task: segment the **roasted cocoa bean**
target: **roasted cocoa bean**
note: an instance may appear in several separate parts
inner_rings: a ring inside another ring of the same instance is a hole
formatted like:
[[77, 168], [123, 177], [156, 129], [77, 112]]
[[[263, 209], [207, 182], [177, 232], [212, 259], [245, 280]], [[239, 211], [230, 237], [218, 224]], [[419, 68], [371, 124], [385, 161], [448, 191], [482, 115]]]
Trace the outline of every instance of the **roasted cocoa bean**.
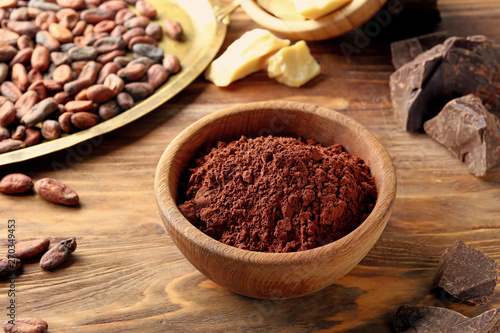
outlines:
[[[15, 244], [15, 252], [13, 255], [14, 257], [22, 260], [31, 258], [39, 255], [45, 252], [48, 248], [50, 244], [50, 240], [47, 238], [43, 238], [39, 239], [32, 240], [19, 242]], [[33, 183], [31, 183], [31, 186], [27, 191], [31, 191], [33, 187]], [[30, 178], [24, 175], [18, 174], [28, 178], [32, 182]]]
[[143, 0], [138, 0], [140, 1], [137, 1], [135, 6], [136, 6], [137, 11], [142, 15], [150, 19], [154, 20], [157, 16], [157, 12], [154, 6], [150, 3]]
[[[8, 274], [14, 272], [20, 268], [21, 268], [21, 262], [18, 258], [13, 258], [1, 257], [0, 260], [0, 276]], [[4, 325], [4, 331], [5, 329], [5, 323]], [[14, 332], [19, 332], [17, 331], [11, 331]]]
[[178, 57], [173, 54], [166, 54], [163, 60], [163, 66], [167, 71], [170, 74], [175, 74], [179, 72], [181, 68], [180, 62], [178, 58]]
[[162, 39], [163, 35], [163, 30], [160, 24], [155, 22], [149, 24], [148, 25], [145, 29], [145, 31], [146, 35], [156, 40], [156, 41], [160, 41]]
[[37, 45], [34, 50], [32, 54], [31, 61], [32, 68], [35, 69], [41, 73], [45, 72], [48, 68], [50, 63], [50, 53], [49, 49], [45, 46], [41, 45]]
[[125, 49], [126, 45], [123, 39], [119, 37], [103, 37], [95, 41], [93, 45], [96, 50], [98, 54], [107, 53], [116, 50], [121, 50]]
[[72, 48], [78, 45], [74, 44], [75, 43], [64, 43], [66, 44], [61, 44], [60, 51], [63, 52], [67, 52]]
[[163, 27], [164, 31], [168, 34], [169, 37], [175, 40], [182, 40], [184, 34], [183, 29], [181, 25], [178, 21], [171, 19], [165, 19], [163, 22]]
[[39, 79], [41, 80], [34, 81], [30, 86], [28, 89], [28, 91], [33, 91], [37, 93], [39, 101], [40, 100], [42, 100], [46, 98], [47, 96], [45, 85], [43, 84], [43, 80]]
[[22, 35], [26, 35], [32, 38], [34, 38], [36, 34], [40, 29], [36, 24], [31, 21], [9, 21], [8, 20], [6, 28], [18, 34]]
[[56, 110], [58, 105], [57, 101], [53, 98], [49, 97], [41, 101], [32, 107], [30, 111], [23, 116], [20, 122], [24, 124], [28, 127], [32, 127], [44, 119], [49, 115]]
[[147, 71], [155, 62], [154, 61], [147, 57], [139, 57], [134, 59], [128, 64], [130, 65], [138, 63], [144, 65]]
[[85, 88], [75, 95], [75, 101], [88, 100], [87, 92], [87, 88]]
[[96, 24], [104, 20], [114, 20], [115, 10], [109, 9], [95, 8], [91, 8], [93, 9], [89, 9], [82, 11], [80, 15], [81, 19], [91, 24]]
[[14, 56], [9, 65], [12, 67], [13, 65], [17, 63], [22, 64], [28, 63], [31, 59], [33, 51], [33, 48], [29, 47], [21, 50]]
[[81, 73], [83, 69], [88, 63], [88, 61], [76, 61], [71, 63], [72, 71], [78, 75], [78, 77]]
[[156, 47], [157, 46], [141, 43], [140, 43], [133, 45], [132, 51], [136, 54], [136, 55], [148, 57], [154, 61], [157, 62], [161, 62], [163, 58], [164, 54], [164, 53], [163, 49]]
[[68, 94], [73, 95], [77, 93], [83, 89], [89, 87], [93, 84], [87, 79], [76, 79], [78, 80], [71, 81], [65, 84], [64, 85], [64, 89]]
[[59, 66], [54, 70], [53, 77], [54, 81], [59, 82], [57, 83], [63, 84], [69, 82], [72, 78], [72, 71], [70, 66], [66, 64], [64, 64]]
[[62, 114], [61, 114], [58, 119], [58, 121], [62, 131], [66, 133], [72, 133], [76, 130], [75, 129], [71, 122], [71, 116], [74, 114], [71, 112], [67, 112]]
[[57, 0], [57, 3], [60, 7], [69, 8], [76, 10], [80, 10], [85, 8], [86, 6], [86, 4], [84, 0]]
[[70, 101], [73, 100], [73, 95], [68, 93], [65, 91], [60, 91], [54, 95], [54, 99], [60, 104], [65, 104]]
[[44, 320], [36, 318], [20, 318], [13, 320], [15, 321], [10, 320], [4, 321], [3, 328], [6, 333], [46, 333], [48, 329], [48, 324]]
[[158, 42], [154, 39], [148, 36], [138, 36], [131, 38], [128, 44], [128, 48], [131, 50], [132, 50], [134, 45], [137, 44], [150, 44], [148, 45], [158, 46]]
[[37, 16], [35, 20], [35, 24], [41, 28], [43, 30], [47, 30], [50, 24], [55, 23], [57, 22], [57, 18], [56, 15], [54, 11], [44, 11], [37, 15]]
[[82, 36], [86, 27], [86, 22], [82, 20], [78, 21], [74, 28], [72, 30], [73, 35], [76, 36]]
[[75, 61], [80, 61], [84, 60], [87, 61], [94, 60], [97, 56], [97, 52], [95, 48], [93, 47], [77, 47], [79, 46], [71, 48], [68, 52], [68, 54], [71, 59]]
[[52, 62], [55, 66], [59, 66], [63, 64], [70, 64], [71, 62], [71, 58], [66, 54], [62, 52], [52, 52], [51, 51], [50, 56]]
[[36, 43], [40, 45], [46, 46], [50, 52], [53, 52], [58, 50], [60, 46], [60, 42], [53, 36], [48, 31], [42, 30], [36, 33]]
[[52, 140], [58, 139], [61, 135], [61, 128], [57, 120], [48, 119], [43, 122], [41, 132], [42, 136], [47, 140], [51, 141]]
[[106, 37], [109, 37], [109, 34], [104, 32], [93, 32], [89, 34], [84, 36], [84, 40], [85, 46], [93, 46], [93, 45], [98, 39]]
[[[37, 93], [33, 90], [28, 90], [16, 101], [15, 105], [16, 115], [16, 119], [19, 121], [34, 105], [40, 101], [40, 99]], [[1, 106], [0, 109], [1, 111]]]
[[138, 28], [133, 28], [129, 30], [123, 34], [122, 38], [125, 42], [128, 46], [128, 44], [132, 38], [139, 36], [145, 36], [145, 31], [143, 28], [137, 27]]
[[[55, 246], [51, 249], [46, 252], [42, 257], [40, 261], [40, 267], [46, 270], [50, 270], [58, 266], [64, 262], [71, 254], [71, 253], [75, 251], [77, 246], [76, 239], [74, 237], [60, 242]], [[36, 189], [36, 183], [35, 186]]]
[[120, 9], [116, 14], [115, 18], [115, 22], [119, 25], [123, 25], [123, 23], [137, 16], [136, 15], [136, 14], [129, 9], [127, 8], [122, 8], [124, 9]]
[[14, 103], [22, 96], [22, 92], [20, 90], [13, 82], [9, 81], [4, 81], [0, 86], [0, 93], [10, 101]]
[[[0, 192], [8, 194], [12, 194], [23, 193], [27, 192], [32, 191], [33, 187], [33, 183], [30, 177], [26, 175], [19, 173], [7, 174], [9, 175], [4, 176], [0, 182]], [[23, 258], [13, 255], [19, 259], [23, 259]]]
[[81, 129], [86, 129], [91, 127], [99, 123], [100, 119], [98, 115], [88, 112], [77, 112], [79, 113], [74, 113], [71, 117], [71, 122], [76, 128]]
[[45, 79], [42, 81], [45, 87], [47, 92], [55, 93], [61, 91], [62, 89], [62, 85], [54, 80], [49, 79]]
[[104, 85], [113, 91], [115, 95], [119, 94], [123, 89], [125, 84], [124, 82], [118, 75], [114, 74], [109, 74], [104, 81]]
[[98, 112], [100, 117], [104, 120], [110, 119], [111, 118], [115, 116], [120, 113], [120, 108], [115, 100], [111, 100], [101, 105]]
[[10, 101], [8, 100], [3, 103], [0, 107], [0, 126], [6, 127], [13, 123], [15, 121], [16, 115], [16, 110], [14, 104]]
[[125, 85], [124, 89], [127, 92], [135, 99], [133, 100], [140, 100], [145, 98], [149, 96], [153, 93], [154, 89], [149, 83], [139, 82], [133, 82]]
[[65, 104], [65, 107], [68, 112], [76, 113], [77, 112], [93, 112], [96, 110], [96, 106], [92, 101], [86, 100], [81, 100], [79, 101], [69, 101], [69, 102]]
[[49, 33], [56, 39], [61, 43], [70, 43], [73, 39], [73, 35], [71, 31], [67, 28], [61, 24], [57, 23], [51, 23], [49, 26]]
[[134, 17], [124, 22], [123, 23], [123, 24], [126, 28], [131, 29], [139, 27], [144, 29], [150, 22], [150, 21], [147, 17], [143, 16], [138, 16], [140, 17]]
[[57, 180], [50, 178], [43, 178], [35, 182], [34, 186], [35, 190], [40, 196], [46, 200], [56, 203], [64, 205], [77, 205], [79, 202], [79, 198], [76, 192], [64, 184]]
[[104, 9], [114, 10], [115, 12], [119, 10], [123, 9], [127, 7], [127, 5], [124, 1], [120, 0], [110, 0], [102, 3], [99, 7], [99, 8]]
[[12, 82], [18, 87], [21, 92], [25, 92], [28, 88], [30, 84], [25, 66], [23, 64], [19, 63], [15, 63], [12, 67], [12, 71], [11, 76]]
[[119, 56], [123, 56], [127, 53], [123, 50], [115, 50], [108, 53], [105, 53], [98, 56], [96, 60], [100, 63], [103, 64], [109, 63], [109, 62], [113, 61], [113, 59]]
[[34, 49], [34, 43], [30, 37], [26, 35], [23, 35], [18, 38], [17, 43], [18, 49], [21, 50], [28, 48]]
[[40, 131], [36, 128], [27, 128], [25, 134], [25, 138], [24, 140], [26, 147], [32, 146], [38, 144], [39, 140], [40, 142], [41, 135]]
[[8, 45], [0, 45], [0, 61], [3, 62], [8, 62], [16, 55], [18, 51], [15, 47]]
[[17, 140], [21, 140], [24, 138], [26, 130], [26, 127], [23, 125], [18, 125], [12, 132], [11, 137], [12, 139]]
[[42, 81], [43, 79], [43, 75], [36, 69], [31, 69], [28, 73], [28, 78], [31, 83], [33, 83], [37, 81]]
[[115, 28], [116, 24], [114, 21], [110, 20], [105, 20], [98, 23], [94, 26], [94, 32], [100, 33], [98, 32], [104, 32], [109, 33]]
[[163, 83], [167, 81], [169, 75], [167, 71], [162, 65], [158, 64], [153, 64], [155, 65], [151, 66], [147, 72], [147, 82], [152, 85], [155, 89], [162, 85]]
[[25, 147], [25, 143], [23, 141], [10, 139], [7, 139], [0, 142], [0, 154], [16, 150]]
[[109, 62], [104, 65], [100, 71], [97, 79], [97, 83], [99, 84], [103, 84], [106, 77], [110, 74], [115, 74], [123, 67], [118, 64], [114, 62]]
[[[19, 34], [7, 29], [1, 28], [0, 31], [0, 44], [5, 45], [16, 45], [17, 41], [20, 36]], [[5, 60], [0, 60], [0, 61], [4, 61]]]
[[87, 89], [87, 96], [91, 102], [98, 104], [101, 104], [111, 99], [116, 96], [116, 93], [111, 89], [104, 85], [100, 84], [97, 84], [92, 86]]
[[117, 25], [110, 33], [110, 37], [120, 37], [128, 31], [129, 30], [122, 25]]
[[118, 57], [117, 57], [112, 61], [123, 67], [127, 66], [131, 59], [125, 56], [120, 56]]
[[98, 63], [93, 61], [89, 61], [83, 68], [78, 78], [81, 79], [88, 80], [92, 85], [96, 81], [98, 74], [102, 67], [102, 65]]
[[134, 100], [131, 95], [126, 92], [122, 92], [118, 94], [116, 98], [118, 104], [121, 108], [123, 110], [127, 110], [133, 107], [134, 103], [135, 103]]
[[134, 63], [130, 62], [125, 68], [120, 69], [117, 73], [117, 74], [123, 81], [128, 82], [136, 81], [138, 80], [145, 75], [147, 71], [145, 66], [142, 64], [138, 63]]
[[68, 8], [63, 8], [56, 13], [56, 16], [59, 22], [59, 24], [71, 31], [76, 25], [78, 23], [79, 19], [79, 15], [75, 10]]

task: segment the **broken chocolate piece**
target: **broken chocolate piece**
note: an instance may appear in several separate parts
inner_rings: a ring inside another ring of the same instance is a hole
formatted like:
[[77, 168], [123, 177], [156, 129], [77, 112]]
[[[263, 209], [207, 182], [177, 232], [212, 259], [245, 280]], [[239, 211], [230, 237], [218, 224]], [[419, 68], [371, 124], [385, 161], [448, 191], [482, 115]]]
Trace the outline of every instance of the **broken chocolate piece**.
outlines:
[[440, 259], [433, 285], [433, 289], [440, 288], [448, 293], [460, 301], [470, 304], [477, 305], [487, 303], [493, 297], [498, 277], [498, 265], [494, 260], [472, 247], [460, 241], [456, 241], [451, 247], [446, 249]]
[[480, 177], [485, 176], [488, 169], [496, 165], [500, 160], [500, 119], [493, 114], [487, 111], [479, 97], [471, 94], [455, 99], [449, 102], [437, 116], [429, 120], [424, 123], [424, 129], [427, 134], [450, 150], [466, 167], [473, 175]]
[[470, 318], [450, 309], [426, 306], [419, 306], [403, 305], [397, 311], [394, 317], [394, 326], [397, 333], [410, 332], [414, 333], [427, 332], [470, 333], [474, 332], [479, 333], [496, 333], [497, 328], [500, 321], [500, 308], [493, 309], [485, 312], [478, 316]]
[[496, 109], [500, 104], [500, 58], [497, 46], [490, 40], [483, 36], [470, 36], [466, 38], [454, 37], [448, 38], [443, 44], [439, 44], [431, 49], [420, 54], [412, 61], [402, 66], [391, 75], [390, 80], [391, 96], [397, 120], [405, 130], [421, 130], [425, 121], [435, 116], [449, 100], [471, 93], [480, 97], [487, 106]]
[[406, 39], [391, 43], [392, 62], [395, 68], [397, 69], [401, 67], [405, 64], [413, 60], [417, 56], [423, 52], [428, 50], [435, 46], [435, 45], [443, 43], [447, 38], [447, 33], [443, 31], [419, 36], [412, 38]]

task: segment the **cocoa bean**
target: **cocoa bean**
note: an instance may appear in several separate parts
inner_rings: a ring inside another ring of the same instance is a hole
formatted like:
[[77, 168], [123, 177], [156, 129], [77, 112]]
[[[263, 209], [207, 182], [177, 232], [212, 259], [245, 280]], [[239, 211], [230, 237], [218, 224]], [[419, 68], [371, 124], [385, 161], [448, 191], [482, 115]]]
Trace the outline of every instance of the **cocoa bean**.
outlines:
[[104, 81], [104, 86], [105, 86], [112, 90], [115, 94], [116, 95], [122, 91], [124, 87], [125, 83], [124, 82], [118, 75], [114, 74], [109, 74]]
[[12, 132], [11, 137], [12, 139], [17, 140], [21, 140], [24, 138], [26, 130], [26, 127], [23, 125], [18, 125]]
[[111, 100], [101, 105], [98, 112], [100, 117], [104, 120], [110, 119], [111, 118], [115, 116], [120, 113], [120, 108], [115, 100]]
[[87, 92], [87, 96], [89, 100], [97, 104], [101, 104], [111, 99], [116, 96], [116, 94], [113, 90], [102, 84], [97, 84], [88, 88]]
[[31, 0], [30, 2], [29, 0], [28, 6], [31, 7], [38, 8], [44, 11], [52, 11], [56, 12], [61, 9], [61, 7], [55, 3], [48, 2], [44, 2], [37, 0]]
[[[103, 84], [106, 77], [110, 74], [115, 74], [123, 67], [118, 64], [114, 62], [109, 62], [104, 65], [100, 71], [97, 79], [97, 83], [99, 84]], [[119, 58], [121, 57], [116, 57]]]
[[80, 101], [69, 101], [69, 102], [65, 104], [65, 107], [68, 112], [76, 113], [77, 112], [94, 112], [96, 108], [96, 106], [92, 101], [86, 100], [82, 100]]
[[53, 77], [54, 81], [58, 82], [58, 83], [62, 84], [66, 83], [70, 81], [72, 77], [72, 73], [70, 65], [64, 64], [59, 66], [54, 70]]
[[165, 19], [163, 22], [163, 26], [164, 30], [168, 35], [170, 37], [175, 40], [182, 40], [184, 35], [182, 26], [181, 25], [178, 21], [171, 19]]
[[[0, 276], [8, 274], [14, 272], [20, 268], [21, 268], [21, 262], [18, 258], [13, 258], [1, 257], [0, 260]], [[5, 329], [5, 323], [4, 325], [4, 331]], [[17, 331], [13, 331], [11, 332], [15, 332]]]
[[59, 24], [63, 26], [69, 30], [71, 30], [75, 27], [79, 20], [79, 15], [75, 10], [68, 8], [63, 8], [56, 13], [56, 16], [59, 22]]
[[150, 3], [143, 0], [140, 0], [136, 2], [136, 8], [139, 13], [144, 16], [148, 18], [154, 20], [157, 16], [157, 12], [154, 6]]
[[57, 3], [60, 7], [69, 8], [76, 10], [80, 10], [85, 8], [86, 6], [86, 4], [84, 0], [57, 0]]
[[[0, 31], [0, 44], [7, 45], [16, 45], [17, 43], [17, 41], [20, 36], [19, 34], [7, 29], [1, 28]], [[1, 61], [3, 61], [4, 60], [0, 60]]]
[[0, 84], [6, 80], [9, 70], [9, 66], [8, 65], [4, 63], [0, 63]]
[[10, 81], [4, 81], [0, 86], [0, 93], [10, 101], [14, 103], [22, 96], [22, 92], [20, 90], [15, 84]]
[[0, 61], [3, 62], [9, 62], [17, 53], [18, 52], [16, 48], [12, 46], [8, 45], [0, 45]]
[[43, 30], [47, 30], [49, 26], [51, 23], [55, 23], [57, 22], [57, 18], [55, 12], [51, 11], [43, 11], [35, 17], [35, 24]]
[[40, 29], [36, 24], [31, 21], [9, 21], [8, 20], [6, 28], [10, 30], [21, 35], [27, 35], [32, 38], [34, 38], [36, 34]]
[[104, 9], [114, 10], [115, 12], [119, 10], [123, 9], [127, 7], [127, 5], [124, 1], [120, 0], [112, 0], [102, 3], [99, 7], [99, 8]]
[[98, 39], [106, 37], [109, 37], [109, 34], [104, 32], [93, 32], [89, 34], [84, 36], [84, 42], [86, 46], [93, 46], [93, 45]]
[[5, 127], [0, 126], [0, 142], [6, 139], [10, 138], [10, 131]]
[[71, 63], [72, 71], [78, 76], [80, 75], [83, 69], [88, 63], [88, 61], [76, 61]]
[[[33, 187], [33, 183], [30, 177], [26, 175], [19, 173], [7, 174], [9, 175], [4, 176], [0, 182], [0, 192], [8, 194], [12, 194], [23, 193], [27, 192], [32, 191]], [[24, 259], [24, 258], [14, 255], [15, 257], [20, 259]]]
[[114, 60], [114, 58], [118, 57], [119, 56], [125, 56], [126, 52], [123, 50], [115, 50], [108, 53], [105, 53], [98, 56], [96, 60], [100, 63], [103, 64], [109, 63], [110, 62]]
[[[55, 246], [51, 249], [46, 252], [42, 257], [40, 261], [40, 267], [45, 270], [50, 270], [58, 266], [64, 262], [71, 254], [71, 253], [75, 251], [77, 246], [76, 239], [74, 237], [60, 242]], [[36, 183], [35, 186], [36, 189]]]
[[16, 110], [14, 104], [10, 101], [9, 100], [5, 102], [0, 106], [0, 126], [6, 127], [13, 123], [15, 121], [16, 115]]
[[66, 54], [62, 52], [51, 52], [50, 55], [51, 61], [55, 66], [59, 66], [63, 64], [71, 64], [71, 58]]
[[7, 139], [0, 142], [0, 154], [16, 150], [25, 147], [25, 143], [23, 141], [10, 139]]
[[155, 62], [154, 61], [147, 57], [139, 57], [134, 59], [128, 64], [130, 65], [138, 63], [144, 65], [147, 71]]
[[114, 19], [115, 11], [111, 9], [93, 8], [82, 11], [80, 15], [81, 19], [91, 24], [96, 24], [104, 20], [112, 20]]
[[45, 85], [43, 84], [43, 80], [37, 80], [33, 82], [28, 89], [28, 91], [34, 91], [38, 95], [38, 99], [41, 100], [45, 99], [47, 96]]
[[40, 45], [46, 46], [50, 52], [53, 52], [58, 50], [60, 46], [60, 42], [53, 36], [48, 31], [42, 30], [36, 33], [36, 43]]
[[104, 32], [109, 33], [115, 28], [116, 24], [114, 21], [110, 20], [105, 20], [98, 23], [94, 26], [94, 32]]
[[83, 35], [84, 36], [86, 36], [92, 33], [93, 33], [93, 31], [94, 25], [90, 24], [87, 24], [84, 30]]
[[149, 96], [153, 93], [154, 89], [149, 83], [139, 82], [133, 82], [125, 85], [125, 91], [129, 93], [134, 99], [135, 100], [140, 100], [145, 98]]
[[120, 37], [128, 31], [129, 30], [122, 25], [116, 25], [114, 29], [110, 32], [110, 37]]
[[134, 17], [124, 22], [123, 24], [126, 28], [131, 29], [139, 27], [144, 29], [150, 22], [150, 21], [147, 17], [143, 16], [138, 16], [140, 17]]
[[31, 20], [36, 19], [37, 15], [38, 15], [42, 12], [44, 12], [41, 9], [32, 7], [28, 7], [27, 9], [29, 17]]
[[49, 115], [56, 110], [58, 105], [57, 101], [53, 98], [49, 97], [41, 101], [33, 106], [30, 111], [23, 116], [20, 122], [24, 124], [28, 127], [32, 127], [44, 119]]
[[139, 63], [135, 63], [131, 62], [124, 68], [120, 69], [117, 73], [117, 74], [123, 81], [128, 82], [136, 81], [143, 77], [146, 73], [147, 72], [146, 68], [143, 64]]
[[95, 8], [101, 5], [102, 4], [102, 0], [85, 0], [85, 1], [87, 5], [87, 7], [94, 8]]
[[98, 63], [93, 61], [89, 61], [83, 68], [78, 78], [81, 79], [88, 80], [92, 85], [96, 81], [98, 74], [102, 67], [102, 65]]
[[62, 52], [67, 52], [72, 48], [78, 45], [74, 44], [76, 43], [66, 43], [61, 45], [60, 50]]
[[[37, 103], [41, 100], [40, 99], [37, 93], [33, 90], [29, 90], [29, 87], [27, 91], [16, 101], [15, 105], [16, 115], [16, 119], [19, 120]], [[1, 111], [1, 106], [0, 109]]]
[[36, 69], [31, 69], [28, 73], [28, 78], [31, 83], [33, 83], [37, 81], [42, 81], [43, 79], [43, 75]]
[[115, 21], [118, 25], [122, 25], [127, 21], [137, 16], [136, 15], [136, 14], [129, 9], [128, 8], [124, 8], [122, 9], [121, 9], [117, 12], [115, 17]]
[[75, 101], [88, 100], [87, 92], [87, 88], [86, 88], [82, 90], [75, 95]]
[[128, 44], [128, 48], [131, 50], [132, 50], [134, 45], [137, 44], [147, 44], [155, 46], [159, 45], [158, 44], [158, 42], [154, 39], [148, 36], [136, 36], [132, 38], [131, 38]]
[[79, 198], [76, 192], [64, 184], [57, 180], [50, 178], [43, 178], [34, 183], [35, 191], [44, 199], [52, 202], [64, 205], [77, 205], [79, 202]]
[[4, 321], [3, 328], [6, 333], [14, 333], [18, 332], [29, 333], [46, 333], [48, 329], [48, 324], [44, 320], [36, 318], [19, 318], [13, 321], [11, 320]]
[[5, 9], [11, 8], [15, 8], [18, 5], [17, 0], [4, 0], [0, 1], [0, 8]]
[[107, 53], [116, 50], [121, 50], [125, 49], [126, 45], [123, 39], [119, 37], [103, 37], [95, 41], [93, 45], [96, 50], [99, 54], [103, 53]]
[[162, 39], [163, 35], [163, 30], [160, 24], [155, 22], [149, 24], [148, 25], [145, 29], [145, 31], [146, 35], [156, 40], [156, 41], [160, 41]]
[[49, 26], [49, 33], [56, 39], [61, 43], [70, 43], [73, 39], [73, 35], [71, 31], [67, 28], [61, 24], [57, 23], [51, 23]]
[[32, 54], [31, 61], [32, 68], [35, 69], [41, 73], [45, 72], [48, 68], [50, 63], [50, 53], [49, 49], [45, 46], [41, 45], [37, 45], [34, 50]]
[[178, 58], [178, 57], [173, 54], [166, 54], [163, 60], [163, 66], [167, 71], [170, 74], [175, 74], [179, 72], [181, 68], [180, 62]]
[[45, 87], [47, 92], [57, 92], [62, 90], [62, 85], [54, 80], [45, 79], [42, 81]]
[[20, 51], [24, 49], [29, 48], [33, 49], [34, 47], [34, 43], [30, 37], [26, 35], [23, 35], [19, 37], [17, 41], [17, 45]]
[[134, 103], [135, 103], [134, 100], [131, 95], [125, 92], [122, 92], [118, 94], [116, 98], [118, 104], [121, 108], [123, 110], [127, 110], [133, 107]]
[[73, 100], [73, 94], [70, 94], [65, 91], [60, 91], [54, 95], [54, 99], [60, 104], [65, 104], [70, 101]]
[[[25, 7], [20, 7], [14, 9], [10, 12], [9, 19], [15, 21], [27, 21], [30, 19], [28, 13], [27, 8]], [[1, 3], [0, 1], [0, 5], [1, 7]]]
[[122, 67], [124, 67], [128, 65], [129, 62], [130, 64], [131, 59], [125, 56], [118, 56], [120, 57], [116, 57], [113, 61], [114, 62]]
[[122, 38], [127, 45], [133, 37], [141, 36], [145, 36], [145, 31], [143, 28], [137, 27], [138, 28], [133, 28], [129, 30], [123, 34]]
[[[38, 256], [47, 250], [50, 244], [50, 240], [47, 238], [42, 238], [40, 239], [32, 240], [20, 242], [16, 243], [15, 248], [15, 253], [12, 255], [16, 258], [21, 259], [27, 259]], [[33, 183], [31, 183], [31, 179], [25, 175], [19, 174], [29, 179], [31, 187], [26, 191], [31, 191], [33, 187]]]
[[32, 56], [33, 50], [33, 48], [29, 47], [21, 50], [14, 56], [9, 65], [12, 67], [13, 65], [18, 63], [20, 64], [24, 64], [30, 62]]
[[91, 127], [99, 123], [100, 119], [97, 115], [92, 113], [86, 112], [77, 112], [79, 113], [74, 113], [71, 117], [71, 122], [76, 128], [81, 129], [86, 129]]
[[74, 28], [72, 30], [73, 35], [76, 36], [82, 36], [86, 27], [86, 22], [82, 20], [78, 21]]
[[66, 133], [72, 133], [76, 130], [75, 129], [71, 122], [71, 116], [74, 114], [71, 112], [66, 112], [59, 116], [58, 121], [62, 131]]
[[163, 83], [167, 81], [169, 75], [167, 71], [162, 65], [158, 64], [155, 64], [149, 68], [147, 72], [147, 82], [152, 85], [155, 89], [162, 85]]
[[47, 140], [51, 141], [52, 140], [58, 139], [61, 135], [61, 128], [57, 120], [48, 119], [43, 122], [41, 132], [42, 136]]
[[25, 92], [28, 88], [30, 84], [25, 66], [23, 64], [19, 63], [15, 63], [12, 67], [12, 71], [11, 76], [12, 82], [18, 87], [21, 92]]
[[95, 48], [93, 47], [78, 47], [78, 46], [70, 49], [68, 52], [69, 57], [73, 60], [76, 61], [86, 60], [87, 61], [94, 60], [97, 56], [97, 52]]
[[90, 80], [86, 79], [76, 79], [78, 80], [71, 81], [65, 84], [64, 85], [64, 89], [68, 94], [73, 95], [77, 93], [83, 89], [89, 87], [93, 84]]
[[38, 144], [39, 140], [40, 142], [41, 135], [40, 131], [36, 128], [27, 128], [25, 134], [25, 138], [24, 140], [26, 147], [32, 146]]
[[76, 36], [73, 40], [74, 44], [77, 46], [82, 47], [86, 47], [87, 45], [85, 41], [85, 37], [83, 36]]
[[136, 55], [148, 57], [154, 61], [157, 62], [161, 62], [163, 58], [164, 54], [164, 53], [163, 49], [156, 47], [157, 46], [141, 43], [140, 43], [133, 45], [132, 51], [136, 54]]

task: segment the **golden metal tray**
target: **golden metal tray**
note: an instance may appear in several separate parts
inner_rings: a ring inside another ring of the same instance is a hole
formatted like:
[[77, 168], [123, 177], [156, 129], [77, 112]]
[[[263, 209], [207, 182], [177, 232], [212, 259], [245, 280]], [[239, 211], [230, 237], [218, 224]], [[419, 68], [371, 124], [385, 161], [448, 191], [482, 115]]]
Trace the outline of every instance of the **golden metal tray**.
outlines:
[[29, 147], [7, 153], [0, 154], [0, 166], [30, 159], [44, 155], [67, 148], [84, 141], [114, 130], [132, 122], [150, 112], [170, 99], [186, 87], [199, 76], [213, 59], [223, 43], [226, 33], [228, 20], [227, 15], [236, 7], [235, 3], [229, 5], [222, 5], [216, 0], [148, 0], [156, 7], [158, 14], [157, 22], [162, 22], [166, 18], [176, 19], [182, 24], [185, 36], [184, 40], [179, 42], [172, 40], [165, 35], [159, 45], [166, 53], [173, 53], [178, 56], [181, 62], [182, 70], [177, 74], [173, 76], [151, 96], [140, 102], [130, 109], [108, 120], [102, 122], [88, 129], [61, 137], [52, 141], [48, 141]]

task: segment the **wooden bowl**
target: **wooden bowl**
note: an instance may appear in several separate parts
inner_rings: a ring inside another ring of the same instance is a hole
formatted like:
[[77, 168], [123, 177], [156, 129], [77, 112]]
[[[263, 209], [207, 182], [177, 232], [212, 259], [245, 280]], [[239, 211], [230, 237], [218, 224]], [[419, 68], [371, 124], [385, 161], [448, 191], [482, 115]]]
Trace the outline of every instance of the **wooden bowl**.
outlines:
[[291, 39], [308, 41], [329, 39], [346, 33], [362, 25], [372, 18], [382, 7], [388, 0], [354, 0], [338, 10], [326, 15], [316, 20], [294, 21], [289, 21], [278, 18], [269, 13], [257, 4], [255, 0], [241, 0], [241, 6], [250, 17], [257, 23], [263, 27], [280, 35]]
[[[390, 156], [378, 140], [362, 126], [348, 117], [330, 109], [302, 103], [279, 101], [272, 101], [235, 106], [214, 113], [199, 120], [184, 130], [172, 141], [163, 154], [157, 166], [155, 178], [155, 193], [161, 217], [171, 238], [188, 260], [203, 274], [220, 285], [239, 294], [257, 298], [290, 298], [308, 294], [325, 288], [344, 276], [368, 253], [380, 236], [391, 214], [396, 194], [396, 175]], [[228, 141], [239, 139], [242, 134], [251, 137], [264, 135], [287, 136], [300, 136], [304, 138], [313, 138], [323, 145], [339, 143], [351, 154], [363, 159], [370, 168], [378, 191], [378, 197], [374, 209], [365, 221], [355, 230], [337, 241], [314, 249], [292, 253], [267, 253], [248, 251], [224, 244], [208, 236], [196, 228], [182, 215], [177, 206], [178, 182], [194, 154], [207, 142]]]

